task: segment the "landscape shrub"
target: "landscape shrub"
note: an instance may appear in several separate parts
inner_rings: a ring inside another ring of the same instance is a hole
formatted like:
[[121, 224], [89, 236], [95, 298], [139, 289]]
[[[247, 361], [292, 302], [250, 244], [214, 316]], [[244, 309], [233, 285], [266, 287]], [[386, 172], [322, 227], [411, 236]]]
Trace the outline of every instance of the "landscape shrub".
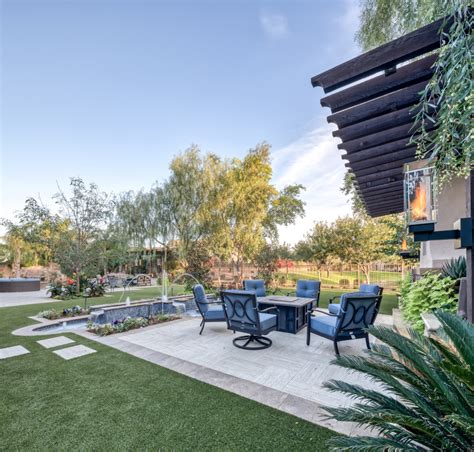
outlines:
[[343, 287], [346, 287], [350, 285], [350, 283], [348, 279], [344, 278], [343, 278], [339, 280], [339, 285]]
[[413, 282], [409, 280], [404, 281], [401, 288], [401, 294], [402, 302], [401, 307], [404, 317], [412, 326], [417, 332], [423, 332], [424, 328], [424, 323], [421, 317], [422, 313], [434, 311], [438, 309], [443, 309], [452, 312], [456, 312], [458, 299], [456, 289], [456, 280], [449, 277], [444, 277], [440, 274], [428, 273], [418, 280]]
[[90, 309], [85, 309], [78, 305], [76, 305], [70, 308], [65, 308], [61, 311], [57, 311], [54, 309], [52, 309], [40, 312], [37, 316], [51, 320], [66, 317], [73, 317], [90, 314]]
[[150, 325], [157, 324], [179, 319], [180, 317], [176, 315], [157, 315], [149, 318], [139, 317], [134, 318], [130, 317], [127, 317], [121, 320], [117, 320], [111, 323], [103, 324], [95, 324], [91, 321], [88, 322], [87, 327], [88, 331], [101, 336], [106, 336], [111, 334], [120, 333], [130, 330], [145, 327]]
[[46, 293], [50, 294], [51, 298], [65, 300], [70, 299], [75, 297], [76, 291], [76, 285], [75, 281], [71, 279], [67, 279], [65, 283], [59, 281], [51, 282]]
[[105, 281], [106, 280], [100, 279], [92, 279], [94, 280], [89, 280], [85, 283], [84, 294], [88, 297], [100, 297], [105, 295], [106, 288]]

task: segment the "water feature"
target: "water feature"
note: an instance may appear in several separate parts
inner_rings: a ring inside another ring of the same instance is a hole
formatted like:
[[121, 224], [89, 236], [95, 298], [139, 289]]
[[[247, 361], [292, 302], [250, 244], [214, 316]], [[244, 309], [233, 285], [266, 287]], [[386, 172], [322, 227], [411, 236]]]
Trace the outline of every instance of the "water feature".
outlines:
[[86, 331], [88, 319], [80, 319], [72, 320], [41, 326], [34, 329], [35, 332], [44, 332], [44, 334], [65, 332], [77, 330], [81, 330]]

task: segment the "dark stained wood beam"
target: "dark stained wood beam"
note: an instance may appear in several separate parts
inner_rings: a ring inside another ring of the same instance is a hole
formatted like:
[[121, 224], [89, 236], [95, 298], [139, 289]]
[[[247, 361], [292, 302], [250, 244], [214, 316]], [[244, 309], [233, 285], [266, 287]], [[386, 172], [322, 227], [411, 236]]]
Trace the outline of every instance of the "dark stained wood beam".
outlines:
[[346, 127], [340, 128], [332, 132], [333, 136], [341, 138], [341, 140], [346, 141], [352, 140], [361, 137], [372, 134], [391, 128], [404, 124], [413, 122], [414, 116], [419, 109], [415, 107], [409, 106], [402, 109], [372, 118]]
[[370, 51], [328, 70], [311, 78], [312, 87], [321, 86], [326, 93], [332, 91], [350, 83], [357, 81], [383, 70], [391, 69], [401, 62], [417, 57], [433, 50], [440, 46], [440, 37], [439, 32], [444, 19], [441, 19], [432, 23]]
[[399, 209], [402, 211], [404, 210], [404, 206], [403, 202], [395, 202], [387, 203], [379, 202], [381, 203], [376, 203], [368, 205], [367, 209], [371, 211], [378, 212], [387, 209]]
[[403, 159], [391, 162], [380, 165], [376, 165], [369, 168], [362, 169], [356, 171], [357, 176], [359, 177], [371, 174], [378, 173], [398, 168], [400, 172], [403, 172], [403, 167], [406, 162], [407, 164], [407, 159]]
[[378, 167], [380, 165], [388, 164], [388, 163], [400, 161], [407, 162], [415, 160], [416, 150], [416, 146], [411, 146], [404, 149], [386, 154], [381, 155], [376, 157], [370, 158], [356, 162], [348, 162], [344, 165], [349, 168], [354, 172], [358, 172], [361, 170]]
[[389, 179], [395, 177], [399, 175], [403, 175], [403, 168], [399, 166], [385, 171], [376, 172], [372, 172], [366, 175], [360, 175], [356, 173], [356, 179], [359, 184], [364, 183], [370, 182], [382, 179]]
[[383, 190], [395, 187], [399, 187], [399, 188], [403, 193], [403, 184], [402, 180], [396, 180], [394, 181], [385, 183], [383, 186], [367, 186], [367, 187], [358, 185], [358, 188], [362, 194], [362, 196], [364, 196], [370, 193], [378, 193], [383, 191], [381, 190]]
[[375, 211], [367, 212], [371, 217], [375, 218], [388, 215], [394, 214], [398, 214], [403, 212], [403, 208], [386, 208], [379, 211]]
[[360, 192], [359, 195], [364, 201], [369, 202], [372, 200], [380, 199], [384, 197], [391, 198], [396, 197], [400, 198], [401, 196], [403, 199], [403, 190], [400, 190], [400, 187], [393, 187], [386, 189], [382, 189], [376, 192], [371, 193], [367, 193], [364, 195]]
[[389, 142], [412, 136], [414, 132], [414, 127], [412, 123], [408, 123], [406, 124], [372, 134], [361, 137], [338, 144], [338, 149], [343, 149], [350, 153], [356, 152], [368, 148], [385, 144]]
[[381, 186], [385, 186], [391, 183], [400, 181], [400, 183], [403, 179], [403, 174], [399, 174], [401, 175], [394, 175], [390, 177], [384, 177], [365, 182], [358, 181], [359, 188], [362, 190], [370, 188], [380, 187]]
[[410, 137], [406, 137], [399, 140], [394, 141], [386, 144], [365, 149], [357, 152], [343, 154], [342, 158], [347, 160], [351, 163], [363, 161], [367, 159], [378, 157], [383, 155], [392, 154], [402, 150], [405, 150], [409, 147], [414, 147], [413, 145], [409, 146]]
[[436, 60], [438, 54], [433, 54], [408, 64], [397, 69], [397, 71], [388, 75], [383, 74], [325, 97], [320, 100], [323, 107], [329, 107], [333, 113], [373, 99], [391, 92], [411, 85], [421, 81], [426, 81], [430, 79], [433, 73], [432, 65]]
[[334, 123], [340, 128], [344, 127], [393, 111], [399, 110], [408, 106], [415, 105], [419, 100], [420, 94], [424, 89], [427, 83], [425, 80], [403, 89], [391, 93], [381, 97], [328, 116], [327, 121], [330, 123]]

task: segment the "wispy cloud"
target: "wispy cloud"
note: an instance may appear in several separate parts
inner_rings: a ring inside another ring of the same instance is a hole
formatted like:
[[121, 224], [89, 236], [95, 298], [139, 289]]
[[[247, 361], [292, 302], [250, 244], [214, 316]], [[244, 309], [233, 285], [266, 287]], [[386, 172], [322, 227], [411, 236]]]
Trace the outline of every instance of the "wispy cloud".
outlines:
[[330, 126], [320, 126], [314, 128], [292, 143], [282, 148], [272, 152], [275, 184], [280, 188], [286, 185], [299, 183], [307, 187], [302, 197], [306, 203], [306, 214], [305, 218], [297, 220], [296, 224], [289, 227], [281, 227], [280, 232], [280, 239], [292, 244], [299, 240], [311, 227], [315, 221], [331, 221], [336, 218], [350, 213], [350, 206], [346, 197], [340, 190], [345, 172], [345, 168], [338, 149], [336, 140], [332, 139]]
[[281, 38], [285, 36], [289, 33], [288, 21], [285, 15], [277, 14], [271, 14], [262, 12], [260, 15], [260, 22], [263, 29], [266, 35], [272, 38]]

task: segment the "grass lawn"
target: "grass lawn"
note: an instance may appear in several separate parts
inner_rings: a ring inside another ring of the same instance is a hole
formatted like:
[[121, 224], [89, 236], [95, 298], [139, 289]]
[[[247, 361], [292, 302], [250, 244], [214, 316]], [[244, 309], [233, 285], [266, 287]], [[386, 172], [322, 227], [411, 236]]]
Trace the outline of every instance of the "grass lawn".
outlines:
[[[83, 301], [77, 298], [75, 301], [50, 303], [0, 309], [0, 347], [23, 345], [29, 350], [30, 354], [0, 361], [1, 376], [0, 397], [0, 449], [5, 450], [122, 450], [126, 449], [189, 450], [326, 450], [325, 441], [336, 433], [260, 404], [168, 370], [70, 333], [64, 334], [77, 342], [94, 348], [97, 353], [66, 362], [34, 341], [52, 336], [30, 337], [15, 337], [10, 334], [12, 330], [33, 323], [27, 317], [52, 307], [59, 309]], [[130, 298], [135, 299], [152, 295], [149, 288], [130, 292]], [[110, 297], [90, 300], [94, 304], [117, 301], [120, 294], [116, 293]]]
[[[324, 270], [322, 273], [320, 278], [318, 274], [313, 272], [298, 271], [300, 272], [290, 271], [287, 276], [293, 280], [302, 279], [321, 279], [322, 284], [329, 285], [339, 285], [341, 280], [347, 280], [352, 286], [355, 280], [359, 277], [357, 271], [343, 271], [345, 272], [330, 271], [328, 275]], [[392, 282], [395, 284], [399, 284], [402, 280], [401, 272], [379, 271], [370, 271], [370, 281], [381, 281]], [[286, 270], [280, 270], [281, 273], [286, 275]], [[361, 272], [362, 283], [365, 280]], [[356, 286], [360, 285], [356, 282]]]

